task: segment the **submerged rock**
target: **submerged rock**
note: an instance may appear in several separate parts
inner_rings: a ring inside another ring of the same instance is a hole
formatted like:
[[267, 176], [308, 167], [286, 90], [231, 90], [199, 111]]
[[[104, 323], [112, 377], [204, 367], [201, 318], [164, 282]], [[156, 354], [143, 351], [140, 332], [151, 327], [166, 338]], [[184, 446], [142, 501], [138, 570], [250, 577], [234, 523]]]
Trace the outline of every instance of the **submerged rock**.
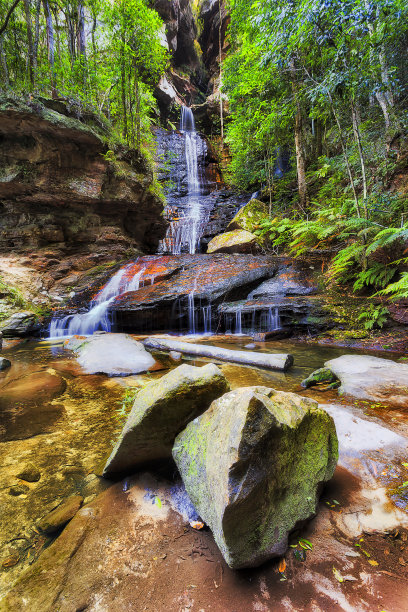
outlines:
[[41, 476], [41, 472], [34, 465], [30, 464], [27, 464], [16, 476], [16, 477], [27, 482], [37, 482], [40, 480]]
[[214, 401], [209, 409], [194, 421], [176, 438], [173, 455], [190, 497], [197, 511], [212, 530], [215, 540], [230, 568], [256, 567], [270, 558], [282, 555], [286, 550], [290, 532], [315, 515], [321, 486], [333, 476], [338, 457], [338, 443], [333, 419], [312, 400], [295, 394], [277, 391], [264, 387], [249, 387], [235, 390]]
[[81, 507], [84, 500], [82, 496], [78, 495], [73, 495], [66, 500], [54, 510], [41, 519], [37, 525], [44, 533], [51, 534], [57, 531], [68, 523], [75, 515]]
[[250, 253], [260, 250], [256, 236], [250, 232], [242, 229], [236, 229], [238, 230], [229, 231], [223, 234], [221, 234], [215, 237], [209, 242], [207, 251], [209, 254], [218, 252], [219, 253]]
[[104, 476], [121, 473], [131, 473], [141, 464], [149, 461], [171, 457], [172, 447], [176, 436], [189, 422], [207, 409], [213, 400], [227, 391], [229, 387], [227, 380], [217, 366], [210, 363], [200, 368], [184, 364], [155, 381], [151, 382], [139, 392], [122, 432], [106, 464], [103, 472]]
[[303, 388], [309, 388], [316, 385], [320, 383], [327, 383], [329, 384], [334, 383], [338, 380], [335, 374], [328, 368], [324, 367], [316, 370], [307, 378], [300, 383]]
[[408, 364], [397, 363], [391, 360], [364, 355], [342, 355], [342, 356], [326, 362], [325, 367], [330, 369], [341, 382], [339, 393], [369, 400], [406, 408], [408, 404]]
[[142, 344], [125, 334], [107, 334], [96, 334], [90, 337], [82, 338], [72, 338], [65, 346], [76, 353], [78, 362], [85, 372], [89, 374], [102, 373], [110, 375], [128, 375], [143, 372], [153, 368], [155, 361], [151, 354], [147, 352]]
[[2, 371], [9, 368], [11, 366], [11, 362], [7, 359], [3, 357], [0, 357], [0, 371]]
[[22, 311], [14, 314], [2, 324], [1, 332], [4, 337], [26, 336], [36, 332], [41, 328], [41, 324], [39, 322], [38, 317], [35, 313], [28, 311]]

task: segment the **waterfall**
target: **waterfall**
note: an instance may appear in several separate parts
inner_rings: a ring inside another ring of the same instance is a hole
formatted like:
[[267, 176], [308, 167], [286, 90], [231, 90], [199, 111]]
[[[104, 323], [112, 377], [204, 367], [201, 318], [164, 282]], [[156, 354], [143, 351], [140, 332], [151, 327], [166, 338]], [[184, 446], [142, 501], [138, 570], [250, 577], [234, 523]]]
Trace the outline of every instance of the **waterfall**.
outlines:
[[[199, 160], [205, 156], [206, 148], [205, 142], [196, 131], [194, 117], [192, 110], [185, 106], [181, 107], [180, 131], [184, 140], [183, 158], [178, 163], [183, 173], [185, 169], [187, 188], [187, 201], [180, 212], [177, 220], [171, 221], [165, 239], [161, 241], [158, 252], [170, 252], [176, 255], [186, 252], [194, 254], [198, 251], [201, 237], [208, 219], [209, 213], [204, 210], [201, 203], [202, 187], [199, 169]], [[180, 172], [177, 176], [178, 191], [180, 191]]]
[[195, 314], [194, 293], [194, 289], [188, 296], [188, 309], [189, 329], [189, 333], [194, 335], [196, 333], [195, 318]]
[[145, 268], [141, 269], [129, 279], [128, 277], [130, 269], [134, 266], [134, 262], [120, 269], [100, 291], [90, 303], [90, 310], [86, 313], [71, 315], [61, 318], [53, 318], [50, 324], [49, 331], [49, 338], [77, 335], [90, 335], [97, 331], [111, 331], [111, 323], [108, 312], [109, 306], [117, 296], [130, 291], [137, 291], [140, 286], [141, 278], [144, 272]]
[[207, 306], [203, 307], [202, 308], [204, 327], [204, 334], [212, 334], [212, 313], [211, 304], [210, 302]]
[[277, 307], [273, 307], [275, 308], [270, 307], [268, 311], [267, 327], [267, 331], [273, 331], [281, 328], [281, 323], [279, 313], [279, 308]]
[[242, 335], [242, 308], [238, 308], [236, 312], [236, 320], [235, 331], [235, 335]]

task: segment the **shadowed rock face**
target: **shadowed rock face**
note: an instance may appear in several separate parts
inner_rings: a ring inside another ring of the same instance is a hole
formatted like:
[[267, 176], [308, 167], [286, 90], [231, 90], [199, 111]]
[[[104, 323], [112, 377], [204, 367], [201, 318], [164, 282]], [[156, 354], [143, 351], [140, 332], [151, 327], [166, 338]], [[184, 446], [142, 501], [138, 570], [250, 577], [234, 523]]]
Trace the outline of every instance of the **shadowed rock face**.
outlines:
[[[233, 299], [243, 292], [247, 292], [262, 280], [272, 275], [277, 266], [275, 258], [247, 255], [234, 256], [216, 254], [214, 255], [188, 255], [139, 258], [135, 266], [139, 269], [146, 265], [144, 273], [146, 284], [137, 291], [123, 294], [112, 303], [111, 312], [115, 314], [117, 324], [120, 329], [157, 329], [167, 329], [188, 328], [188, 299], [194, 298], [195, 305], [212, 303], [214, 306], [224, 299]], [[154, 277], [154, 284], [147, 284], [152, 276]]]
[[61, 102], [60, 113], [37, 102], [23, 103], [3, 98], [0, 102], [0, 193], [2, 220], [2, 231], [0, 239], [0, 251], [36, 249], [49, 245], [78, 252], [104, 252], [108, 247], [111, 255], [123, 256], [129, 248], [153, 252], [165, 230], [166, 222], [161, 218], [162, 204], [151, 191], [152, 175], [144, 160], [138, 152], [125, 149], [115, 152], [113, 162], [104, 158], [107, 148], [101, 137], [105, 129], [101, 125], [91, 128], [69, 114], [69, 108]]

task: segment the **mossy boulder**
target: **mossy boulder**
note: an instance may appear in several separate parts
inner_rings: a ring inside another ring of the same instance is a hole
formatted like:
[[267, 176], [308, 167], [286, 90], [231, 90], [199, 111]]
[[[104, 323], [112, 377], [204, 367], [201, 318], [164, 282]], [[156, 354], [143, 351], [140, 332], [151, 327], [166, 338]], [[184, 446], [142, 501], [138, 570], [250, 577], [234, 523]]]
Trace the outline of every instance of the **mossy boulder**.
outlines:
[[227, 230], [233, 230], [242, 229], [251, 232], [257, 229], [261, 222], [265, 220], [268, 216], [268, 206], [264, 203], [256, 199], [251, 199], [246, 205], [241, 208], [229, 224]]
[[200, 368], [184, 364], [175, 369], [156, 381], [152, 381], [138, 393], [126, 423], [114, 448], [104, 468], [103, 475], [132, 473], [140, 465], [149, 461], [170, 458], [174, 441], [178, 433], [184, 429], [188, 423], [207, 409], [213, 400], [219, 397], [229, 389], [228, 382], [219, 368], [211, 363]]
[[329, 384], [336, 383], [338, 380], [335, 374], [328, 368], [324, 367], [316, 370], [307, 378], [302, 381], [301, 386], [304, 388], [309, 388], [316, 385], [321, 383], [325, 383]]
[[334, 421], [314, 400], [264, 387], [249, 387], [235, 390], [214, 401], [207, 411], [188, 425], [186, 429], [176, 438], [173, 455], [189, 495], [197, 511], [212, 530], [216, 542], [229, 566], [233, 568], [256, 567], [271, 558], [285, 554], [290, 532], [315, 515], [321, 486], [332, 477], [338, 458], [338, 445]]
[[249, 231], [238, 229], [239, 230], [229, 231], [214, 237], [208, 244], [207, 253], [253, 253], [259, 250], [259, 246], [257, 237]]

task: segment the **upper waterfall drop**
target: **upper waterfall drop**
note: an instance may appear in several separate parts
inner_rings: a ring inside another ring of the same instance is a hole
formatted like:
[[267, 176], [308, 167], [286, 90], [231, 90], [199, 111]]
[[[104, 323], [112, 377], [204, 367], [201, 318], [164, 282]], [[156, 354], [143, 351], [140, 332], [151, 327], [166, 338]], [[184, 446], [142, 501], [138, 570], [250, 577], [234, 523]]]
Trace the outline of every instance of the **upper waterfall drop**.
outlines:
[[[203, 183], [201, 175], [200, 161], [205, 160], [206, 150], [206, 144], [204, 140], [196, 131], [194, 116], [191, 108], [182, 105], [179, 130], [184, 142], [182, 154], [177, 161], [178, 170], [176, 180], [181, 193], [181, 183], [185, 181], [186, 189], [186, 196], [179, 197], [186, 200], [180, 210], [180, 214], [177, 220], [171, 221], [166, 236], [161, 242], [158, 251], [178, 255], [182, 253], [196, 254], [200, 249], [200, 241], [208, 221], [209, 214], [207, 209], [202, 205]], [[176, 151], [177, 143], [174, 145]]]

